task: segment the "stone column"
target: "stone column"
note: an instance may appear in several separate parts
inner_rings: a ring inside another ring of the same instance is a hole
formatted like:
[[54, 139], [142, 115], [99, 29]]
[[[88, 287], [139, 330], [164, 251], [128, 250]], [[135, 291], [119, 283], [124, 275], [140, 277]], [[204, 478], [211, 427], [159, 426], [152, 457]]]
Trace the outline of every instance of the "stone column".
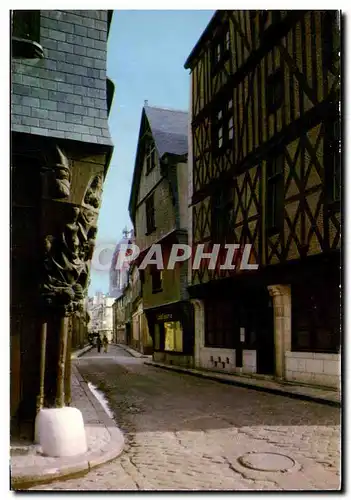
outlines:
[[291, 350], [291, 290], [290, 285], [272, 285], [268, 287], [269, 292], [273, 299], [274, 317], [274, 334], [275, 356], [275, 373], [276, 377], [283, 379], [285, 378], [285, 352]]
[[205, 340], [205, 315], [204, 304], [203, 300], [197, 299], [191, 299], [190, 301], [194, 307], [194, 324], [195, 346], [194, 358], [195, 363], [195, 367], [200, 367], [200, 351], [203, 346], [204, 348]]

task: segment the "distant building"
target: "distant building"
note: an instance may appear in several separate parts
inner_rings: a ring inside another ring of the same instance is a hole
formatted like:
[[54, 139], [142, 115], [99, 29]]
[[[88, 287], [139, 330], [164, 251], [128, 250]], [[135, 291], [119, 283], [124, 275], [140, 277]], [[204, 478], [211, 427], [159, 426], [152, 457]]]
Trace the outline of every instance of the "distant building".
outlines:
[[88, 299], [88, 312], [91, 319], [89, 325], [89, 332], [98, 332], [102, 337], [106, 334], [110, 343], [113, 339], [113, 306], [115, 299], [111, 297], [100, 292], [98, 292], [95, 296]]
[[111, 263], [110, 274], [109, 295], [112, 297], [117, 298], [121, 296], [126, 285], [128, 281], [128, 274], [129, 264], [127, 261], [123, 263], [122, 269], [116, 269], [116, 266], [121, 248], [122, 245], [132, 245], [134, 241], [134, 234], [133, 230], [129, 231], [125, 228], [123, 232], [123, 237], [118, 243], [115, 249], [112, 259]]
[[[139, 261], [145, 256], [153, 244], [161, 244], [165, 270], [158, 270], [151, 264], [134, 276], [132, 287], [132, 330], [131, 341], [137, 348], [150, 336], [153, 341], [153, 347], [146, 342], [147, 352], [153, 351], [153, 360], [192, 367], [194, 350], [194, 335], [192, 306], [188, 300], [187, 287], [187, 265], [176, 264], [174, 269], [167, 269], [167, 264], [173, 244], [187, 244], [188, 210], [188, 167], [187, 163], [188, 145], [188, 112], [152, 107], [145, 105], [142, 111], [140, 128], [129, 208], [130, 217], [134, 225], [136, 244], [140, 250]], [[148, 330], [144, 329], [143, 314], [147, 319]]]

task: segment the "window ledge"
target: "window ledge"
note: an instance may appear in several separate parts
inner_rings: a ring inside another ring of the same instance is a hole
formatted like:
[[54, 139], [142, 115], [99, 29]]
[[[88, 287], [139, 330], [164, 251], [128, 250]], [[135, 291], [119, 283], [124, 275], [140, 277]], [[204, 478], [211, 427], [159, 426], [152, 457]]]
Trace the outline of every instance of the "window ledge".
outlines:
[[148, 236], [152, 234], [156, 229], [157, 228], [153, 228], [153, 229], [146, 232], [145, 235]]
[[159, 293], [163, 291], [163, 289], [161, 288], [159, 289], [153, 290], [152, 293], [153, 294]]
[[27, 58], [31, 59], [40, 58], [40, 59], [44, 57], [44, 52], [42, 46], [38, 43], [32, 40], [29, 40], [12, 36], [12, 58]]

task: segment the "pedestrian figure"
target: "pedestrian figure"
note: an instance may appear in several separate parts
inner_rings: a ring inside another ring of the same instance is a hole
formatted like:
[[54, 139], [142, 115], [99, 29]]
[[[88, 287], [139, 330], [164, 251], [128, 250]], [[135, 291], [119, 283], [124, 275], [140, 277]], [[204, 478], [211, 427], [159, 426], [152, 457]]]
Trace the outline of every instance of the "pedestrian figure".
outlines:
[[106, 333], [103, 338], [104, 352], [107, 353], [108, 351], [108, 339], [106, 335]]
[[98, 335], [97, 340], [97, 349], [99, 353], [101, 352], [102, 342], [100, 336], [101, 335]]

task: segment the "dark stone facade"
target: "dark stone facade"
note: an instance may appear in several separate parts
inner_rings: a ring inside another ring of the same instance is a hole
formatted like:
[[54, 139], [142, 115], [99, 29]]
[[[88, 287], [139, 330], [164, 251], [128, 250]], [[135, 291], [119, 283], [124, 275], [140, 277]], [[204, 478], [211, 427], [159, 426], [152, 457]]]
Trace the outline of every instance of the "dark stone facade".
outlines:
[[[111, 15], [106, 11], [40, 11], [40, 40], [43, 57], [19, 57], [17, 50], [12, 59], [12, 104], [11, 125], [12, 135], [11, 194], [12, 198], [11, 215], [11, 407], [12, 427], [22, 433], [24, 428], [33, 436], [35, 414], [40, 402], [46, 407], [56, 406], [59, 399], [69, 405], [70, 395], [70, 346], [75, 343], [78, 332], [77, 317], [83, 317], [82, 308], [87, 286], [103, 184], [113, 149], [108, 126], [108, 114], [111, 101], [111, 84], [106, 75], [107, 38]], [[65, 392], [60, 387], [64, 375], [60, 372], [62, 357], [66, 358], [64, 369]], [[44, 378], [40, 373], [40, 366], [45, 366]], [[43, 346], [46, 356], [45, 364], [43, 360]]]

